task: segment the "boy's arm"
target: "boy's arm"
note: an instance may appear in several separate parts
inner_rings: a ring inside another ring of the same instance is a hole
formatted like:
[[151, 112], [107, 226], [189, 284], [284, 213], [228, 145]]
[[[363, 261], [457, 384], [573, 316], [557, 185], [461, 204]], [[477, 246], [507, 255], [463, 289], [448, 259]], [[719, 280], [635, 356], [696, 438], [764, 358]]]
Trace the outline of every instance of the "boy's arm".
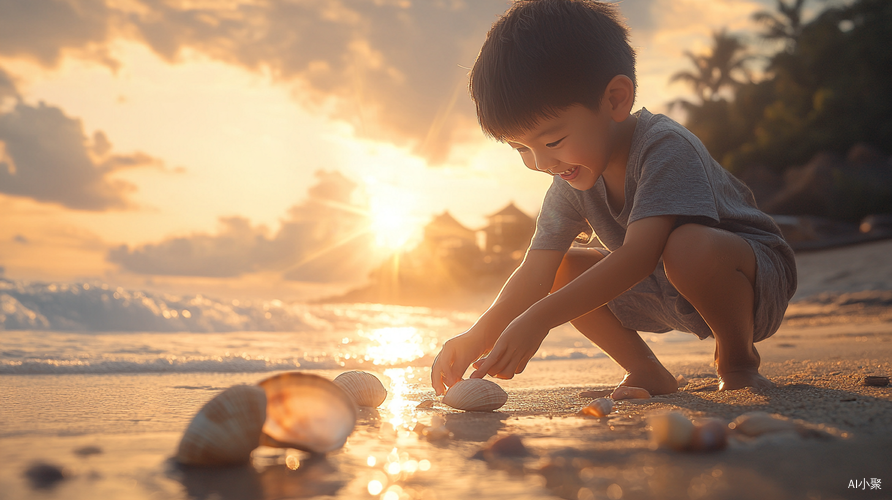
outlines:
[[530, 250], [521, 264], [510, 277], [491, 306], [469, 330], [447, 341], [438, 355], [432, 367], [431, 376], [432, 386], [437, 394], [445, 393], [445, 386], [451, 386], [460, 380], [469, 365], [491, 350], [502, 332], [509, 323], [550, 292], [555, 277], [565, 252], [549, 250]]
[[536, 351], [549, 330], [598, 308], [632, 287], [653, 272], [659, 261], [669, 235], [674, 227], [675, 216], [658, 216], [639, 220], [629, 225], [623, 245], [583, 273], [575, 280], [553, 293], [536, 302], [507, 326], [487, 357], [471, 375], [474, 379], [488, 374], [498, 378], [510, 378], [523, 370]]

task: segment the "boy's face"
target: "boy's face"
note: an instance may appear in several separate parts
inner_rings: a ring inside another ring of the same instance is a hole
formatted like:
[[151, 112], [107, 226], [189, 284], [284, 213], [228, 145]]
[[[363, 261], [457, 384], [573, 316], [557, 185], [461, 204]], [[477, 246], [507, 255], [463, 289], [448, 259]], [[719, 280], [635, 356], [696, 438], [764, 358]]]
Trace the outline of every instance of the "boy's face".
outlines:
[[615, 122], [611, 118], [609, 107], [602, 103], [599, 111], [594, 111], [580, 104], [576, 104], [559, 111], [555, 117], [542, 119], [534, 128], [515, 137], [510, 137], [505, 141], [519, 152], [526, 166], [530, 169], [560, 176], [574, 188], [582, 191], [590, 189], [605, 170], [611, 157]]

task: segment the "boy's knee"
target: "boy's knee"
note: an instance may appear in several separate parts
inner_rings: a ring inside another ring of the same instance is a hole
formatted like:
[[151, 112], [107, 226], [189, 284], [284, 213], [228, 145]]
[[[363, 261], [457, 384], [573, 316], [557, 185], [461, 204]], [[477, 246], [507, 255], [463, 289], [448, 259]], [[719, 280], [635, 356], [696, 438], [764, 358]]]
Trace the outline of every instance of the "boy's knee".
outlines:
[[714, 239], [710, 237], [710, 228], [697, 224], [685, 224], [672, 231], [667, 240], [662, 257], [667, 277], [675, 284], [684, 282], [685, 278], [696, 276], [704, 272], [709, 272], [710, 263], [714, 262], [716, 249]]

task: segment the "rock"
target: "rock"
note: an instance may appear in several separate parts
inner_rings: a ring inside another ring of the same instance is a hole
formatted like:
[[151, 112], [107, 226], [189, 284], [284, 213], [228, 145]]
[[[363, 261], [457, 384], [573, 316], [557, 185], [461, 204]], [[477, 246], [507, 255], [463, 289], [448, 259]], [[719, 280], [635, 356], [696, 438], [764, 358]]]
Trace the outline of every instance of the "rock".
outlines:
[[23, 473], [34, 489], [47, 489], [53, 487], [59, 482], [67, 478], [66, 474], [61, 467], [53, 464], [39, 462], [34, 464]]

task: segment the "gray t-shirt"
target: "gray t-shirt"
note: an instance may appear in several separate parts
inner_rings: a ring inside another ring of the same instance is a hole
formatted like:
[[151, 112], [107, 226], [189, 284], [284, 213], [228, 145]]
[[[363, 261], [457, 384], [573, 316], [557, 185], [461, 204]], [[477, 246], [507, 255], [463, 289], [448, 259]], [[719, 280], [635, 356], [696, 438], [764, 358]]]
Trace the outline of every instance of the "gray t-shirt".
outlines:
[[[554, 250], [565, 251], [578, 239], [598, 240], [603, 248], [612, 251], [622, 246], [629, 223], [648, 217], [666, 215], [677, 215], [676, 227], [691, 222], [732, 231], [757, 246], [757, 266], [770, 258], [774, 266], [760, 265], [757, 273], [770, 272], [778, 276], [764, 276], [777, 290], [777, 301], [785, 308], [796, 287], [795, 261], [792, 250], [784, 240], [778, 227], [771, 217], [759, 210], [749, 188], [719, 165], [696, 136], [672, 119], [641, 109], [636, 115], [638, 120], [633, 134], [625, 177], [625, 206], [609, 207], [603, 178], [599, 178], [590, 190], [578, 191], [556, 175], [545, 197], [531, 245], [532, 250]], [[661, 281], [665, 275], [661, 265], [658, 269]]]

